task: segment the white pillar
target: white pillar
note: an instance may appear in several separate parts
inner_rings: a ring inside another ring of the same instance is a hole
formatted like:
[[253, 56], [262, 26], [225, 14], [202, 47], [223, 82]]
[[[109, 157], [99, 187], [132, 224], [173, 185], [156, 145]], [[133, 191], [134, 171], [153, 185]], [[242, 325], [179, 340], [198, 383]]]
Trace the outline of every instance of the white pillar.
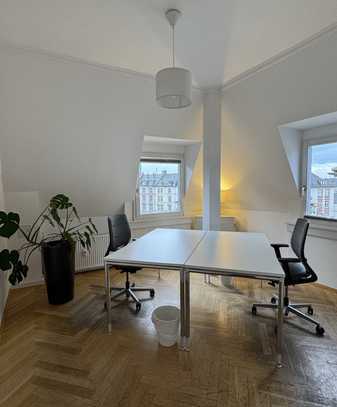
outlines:
[[205, 91], [203, 95], [203, 230], [220, 230], [220, 199], [221, 177], [221, 89], [214, 89]]

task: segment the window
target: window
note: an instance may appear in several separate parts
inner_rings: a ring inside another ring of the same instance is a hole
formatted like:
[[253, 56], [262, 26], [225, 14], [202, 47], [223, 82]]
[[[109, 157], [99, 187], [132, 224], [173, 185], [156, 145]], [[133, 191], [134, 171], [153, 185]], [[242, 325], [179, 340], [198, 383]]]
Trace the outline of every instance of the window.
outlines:
[[306, 148], [306, 176], [307, 180], [306, 203], [306, 215], [309, 216], [337, 220], [337, 141], [332, 142], [318, 143], [309, 143]]
[[[139, 216], [160, 214], [181, 213], [182, 209], [182, 194], [183, 188], [182, 159], [154, 158], [142, 158], [139, 165], [138, 184], [138, 191], [142, 191], [136, 195], [136, 202], [137, 212]], [[147, 205], [144, 207], [145, 196], [147, 196]], [[168, 205], [162, 205], [167, 202], [171, 203]]]

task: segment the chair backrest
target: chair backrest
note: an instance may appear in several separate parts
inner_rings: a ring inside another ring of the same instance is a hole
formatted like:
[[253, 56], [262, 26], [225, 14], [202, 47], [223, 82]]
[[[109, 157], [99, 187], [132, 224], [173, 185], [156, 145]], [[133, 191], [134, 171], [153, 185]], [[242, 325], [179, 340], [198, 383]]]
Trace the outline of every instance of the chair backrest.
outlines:
[[108, 216], [108, 224], [110, 239], [109, 248], [108, 246], [107, 254], [112, 251], [115, 251], [129, 243], [131, 239], [131, 232], [129, 224], [127, 218], [125, 214], [118, 215]]
[[304, 251], [307, 234], [309, 226], [309, 223], [307, 219], [303, 218], [299, 218], [296, 222], [292, 235], [291, 240], [291, 247], [294, 252], [298, 258], [302, 259], [300, 260], [306, 260], [305, 256]]

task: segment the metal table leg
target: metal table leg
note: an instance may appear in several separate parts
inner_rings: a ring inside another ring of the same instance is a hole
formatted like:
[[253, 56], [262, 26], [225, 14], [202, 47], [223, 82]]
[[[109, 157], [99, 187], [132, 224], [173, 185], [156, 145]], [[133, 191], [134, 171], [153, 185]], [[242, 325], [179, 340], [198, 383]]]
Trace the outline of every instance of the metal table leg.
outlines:
[[109, 266], [107, 262], [104, 263], [105, 267], [105, 281], [106, 301], [106, 305], [107, 319], [107, 323], [108, 331], [110, 334], [112, 329], [111, 320], [111, 305], [110, 286], [110, 273]]
[[184, 270], [185, 291], [185, 350], [188, 351], [190, 350], [190, 274], [188, 270]]
[[278, 308], [277, 329], [277, 367], [282, 367], [282, 354], [283, 324], [283, 318], [284, 296], [284, 279], [280, 279], [279, 282], [278, 304]]
[[181, 330], [180, 337], [180, 341], [179, 348], [184, 351], [185, 345], [185, 284], [184, 273], [184, 269], [181, 269], [180, 272], [180, 332]]

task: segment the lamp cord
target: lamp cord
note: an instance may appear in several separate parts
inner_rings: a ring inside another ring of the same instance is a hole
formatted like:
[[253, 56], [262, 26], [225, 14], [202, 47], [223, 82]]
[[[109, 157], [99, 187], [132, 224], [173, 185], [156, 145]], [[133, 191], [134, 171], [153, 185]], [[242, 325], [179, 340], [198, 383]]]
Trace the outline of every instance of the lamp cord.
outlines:
[[175, 28], [173, 24], [172, 27], [172, 66], [175, 67], [175, 31], [174, 33]]

